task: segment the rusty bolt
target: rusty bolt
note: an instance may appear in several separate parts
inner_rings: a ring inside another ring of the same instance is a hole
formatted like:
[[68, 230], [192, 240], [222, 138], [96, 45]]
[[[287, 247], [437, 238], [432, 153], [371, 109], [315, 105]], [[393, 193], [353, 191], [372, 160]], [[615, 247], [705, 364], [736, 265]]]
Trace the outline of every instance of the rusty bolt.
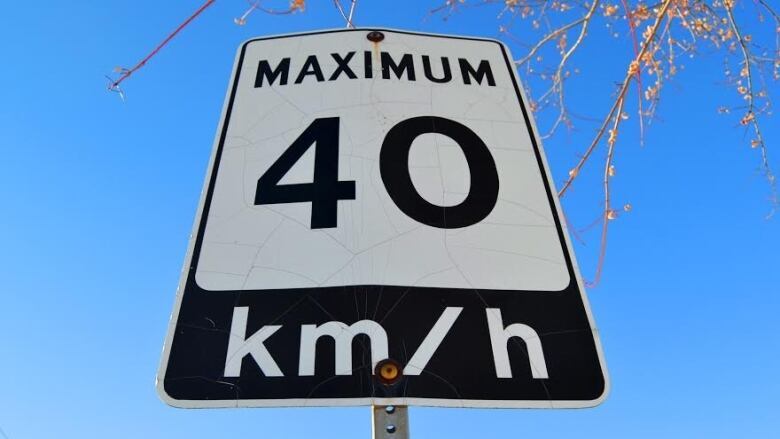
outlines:
[[380, 42], [384, 40], [385, 36], [382, 32], [378, 31], [372, 31], [367, 34], [367, 39], [372, 42], [376, 43]]

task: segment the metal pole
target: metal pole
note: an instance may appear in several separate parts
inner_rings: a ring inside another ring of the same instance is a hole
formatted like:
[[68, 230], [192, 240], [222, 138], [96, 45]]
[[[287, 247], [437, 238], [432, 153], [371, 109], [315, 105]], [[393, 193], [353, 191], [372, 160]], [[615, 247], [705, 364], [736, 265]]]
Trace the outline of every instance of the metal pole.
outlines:
[[409, 439], [408, 406], [372, 406], [372, 418], [373, 422], [372, 435], [372, 439]]

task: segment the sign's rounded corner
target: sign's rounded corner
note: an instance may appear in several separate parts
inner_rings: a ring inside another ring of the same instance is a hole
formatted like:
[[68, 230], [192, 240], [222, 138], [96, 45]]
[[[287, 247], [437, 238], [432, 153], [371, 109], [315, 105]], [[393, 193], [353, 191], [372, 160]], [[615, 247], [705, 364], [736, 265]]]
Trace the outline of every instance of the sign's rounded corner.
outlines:
[[159, 399], [164, 403], [169, 406], [176, 408], [190, 408], [186, 400], [177, 399], [169, 393], [165, 388], [165, 380], [158, 376], [155, 381], [155, 385], [156, 393]]
[[598, 395], [591, 399], [580, 400], [573, 408], [581, 408], [585, 409], [590, 408], [595, 408], [603, 404], [608, 398], [611, 393], [611, 384], [608, 373], [605, 366], [602, 361], [601, 366], [603, 384]]
[[604, 384], [602, 388], [601, 393], [595, 398], [588, 401], [586, 407], [590, 408], [594, 408], [603, 404], [609, 396], [611, 392], [611, 385], [608, 374], [606, 369], [602, 369]]
[[239, 45], [236, 53], [239, 55], [245, 52], [245, 51], [251, 43], [263, 40], [266, 38], [258, 37], [251, 37], [242, 41]]
[[491, 37], [474, 37], [473, 39], [490, 43], [493, 43], [499, 46], [500, 49], [510, 57], [511, 51], [508, 45], [503, 41], [497, 38]]
[[599, 405], [604, 402], [612, 391], [612, 386], [606, 363], [603, 354], [601, 350], [602, 349], [600, 339], [599, 342], [599, 352], [601, 365], [601, 369], [604, 382], [604, 387], [600, 396], [596, 399], [597, 403], [596, 405]]

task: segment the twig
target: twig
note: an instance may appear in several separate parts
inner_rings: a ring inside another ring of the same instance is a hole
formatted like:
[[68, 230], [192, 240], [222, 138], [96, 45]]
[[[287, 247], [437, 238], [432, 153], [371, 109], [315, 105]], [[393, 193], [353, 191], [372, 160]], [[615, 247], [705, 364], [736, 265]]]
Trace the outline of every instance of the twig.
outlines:
[[566, 109], [564, 99], [563, 70], [568, 60], [581, 44], [587, 32], [588, 26], [593, 15], [599, 3], [599, 0], [593, 0], [591, 7], [585, 15], [580, 32], [576, 41], [563, 56], [559, 64], [555, 74], [553, 87], [557, 87], [559, 98], [559, 115], [548, 135], [551, 135], [562, 122], [566, 123], [567, 119], [566, 114]]
[[334, 0], [334, 4], [344, 20], [346, 21], [347, 28], [353, 28], [355, 27], [352, 20], [356, 4], [356, 0], [351, 0], [351, 5], [348, 13], [344, 11], [343, 7], [340, 0]]
[[260, 2], [258, 1], [253, 1], [252, 3], [251, 1], [249, 8], [243, 13], [241, 17], [237, 18], [234, 19], [235, 24], [242, 26], [246, 24], [246, 20], [250, 14], [260, 7]]
[[[637, 83], [638, 111], [639, 119], [638, 117], [639, 128], [640, 146], [644, 141], [643, 105], [642, 94], [642, 85], [641, 70], [637, 72]], [[633, 15], [626, 0], [620, 0], [624, 9], [629, 26], [630, 32], [632, 39], [634, 53], [635, 57], [639, 52], [638, 41], [636, 34], [636, 27], [635, 27]]]
[[530, 60], [542, 46], [554, 38], [558, 36], [568, 30], [578, 25], [586, 20], [586, 16], [584, 16], [566, 25], [561, 27], [550, 33], [541, 40], [534, 46], [531, 49], [527, 55], [519, 60], [515, 61], [515, 63], [518, 67], [521, 66]]
[[351, 3], [348, 19], [348, 23], [353, 29], [354, 27], [353, 18], [355, 9], [357, 2], [357, 0], [352, 0]]
[[124, 70], [124, 72], [117, 80], [112, 82], [109, 86], [109, 90], [114, 91], [119, 90], [119, 85], [142, 67], [165, 46], [183, 29], [206, 9], [213, 4], [217, 0], [207, 0], [191, 15], [182, 23], [145, 57], [132, 68]]
[[780, 23], [780, 15], [769, 6], [765, 1], [766, 0], [757, 0], [757, 2], [763, 6], [775, 19], [776, 22]]
[[558, 197], [563, 197], [586, 163], [602, 138], [617, 109], [621, 107], [621, 101], [624, 99], [632, 78], [636, 75], [637, 70], [641, 68], [639, 64], [642, 57], [649, 47], [651, 42], [654, 38], [667, 11], [673, 0], [665, 0], [648, 35], [645, 40], [639, 53], [631, 63], [616, 99], [593, 140], [575, 167], [570, 172], [568, 178], [558, 193]]
[[620, 104], [614, 118], [613, 128], [610, 132], [610, 136], [608, 140], [608, 147], [603, 176], [604, 204], [604, 210], [602, 216], [602, 227], [598, 260], [593, 280], [587, 283], [589, 287], [594, 287], [598, 285], [601, 279], [606, 252], [609, 222], [616, 218], [616, 212], [611, 208], [610, 193], [610, 179], [612, 176], [613, 157], [622, 110], [625, 103], [625, 99], [621, 99]]
[[746, 114], [741, 121], [742, 125], [752, 124], [756, 137], [757, 147], [760, 149], [762, 157], [761, 167], [769, 184], [771, 192], [771, 199], [772, 207], [766, 218], [773, 216], [777, 209], [779, 202], [775, 178], [772, 171], [769, 163], [767, 150], [759, 124], [754, 109], [754, 98], [753, 81], [750, 52], [741, 34], [734, 17], [732, 9], [733, 5], [732, 0], [726, 0], [724, 4], [728, 17], [730, 25], [739, 43], [743, 57], [744, 67], [746, 71], [747, 84], [748, 110]]

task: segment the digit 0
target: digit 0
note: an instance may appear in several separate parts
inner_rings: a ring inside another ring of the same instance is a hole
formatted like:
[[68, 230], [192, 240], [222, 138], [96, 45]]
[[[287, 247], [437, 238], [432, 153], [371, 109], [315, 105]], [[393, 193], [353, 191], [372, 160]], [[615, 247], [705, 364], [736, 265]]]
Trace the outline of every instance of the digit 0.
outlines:
[[[449, 229], [466, 227], [478, 223], [488, 216], [495, 206], [498, 196], [499, 181], [495, 163], [487, 147], [477, 134], [464, 125], [449, 119], [432, 116], [422, 116], [403, 120], [391, 128], [385, 138], [380, 151], [380, 173], [387, 191], [394, 203], [409, 217], [419, 222], [433, 227]], [[416, 190], [411, 179], [408, 162], [412, 143], [419, 136], [428, 133], [436, 133], [450, 137], [460, 146], [466, 158], [470, 172], [470, 187], [467, 196], [460, 204], [453, 206], [438, 206], [427, 201]]]

